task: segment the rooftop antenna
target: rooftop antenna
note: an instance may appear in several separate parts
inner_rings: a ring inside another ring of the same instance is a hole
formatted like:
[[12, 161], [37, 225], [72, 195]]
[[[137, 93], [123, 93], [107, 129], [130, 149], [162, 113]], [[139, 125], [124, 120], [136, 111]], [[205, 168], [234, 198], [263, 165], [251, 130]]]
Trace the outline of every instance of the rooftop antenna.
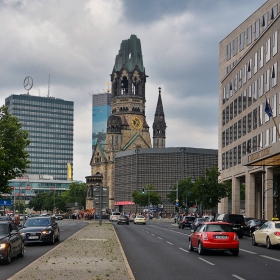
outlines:
[[49, 72], [48, 85], [48, 98], [50, 95], [49, 96], [50, 93], [50, 74]]

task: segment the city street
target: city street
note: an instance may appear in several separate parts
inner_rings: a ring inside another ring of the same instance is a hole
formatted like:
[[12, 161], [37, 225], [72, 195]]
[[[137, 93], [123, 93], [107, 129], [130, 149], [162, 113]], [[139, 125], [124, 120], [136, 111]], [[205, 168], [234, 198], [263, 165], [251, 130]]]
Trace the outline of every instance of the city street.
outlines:
[[[13, 258], [11, 263], [9, 265], [1, 264], [0, 262], [0, 280], [8, 279], [10, 277], [34, 261], [47, 252], [52, 249], [60, 243], [54, 243], [56, 245], [40, 244], [32, 244], [25, 247], [25, 254], [23, 258]], [[60, 242], [63, 241], [76, 232], [87, 225], [87, 223], [82, 221], [76, 220], [61, 220], [57, 221], [60, 228]]]
[[190, 233], [190, 229], [179, 229], [172, 221], [160, 220], [147, 221], [147, 225], [135, 225], [131, 222], [129, 226], [113, 224], [117, 233], [127, 258], [136, 280], [153, 279], [195, 279], [199, 280], [204, 279], [265, 279], [274, 278], [279, 267], [280, 257], [280, 248], [266, 249], [265, 246], [252, 246], [250, 237], [245, 237], [240, 240], [240, 252], [238, 257], [234, 257], [228, 252], [211, 252], [202, 256], [198, 255], [197, 251], [191, 252], [188, 251], [188, 236]]

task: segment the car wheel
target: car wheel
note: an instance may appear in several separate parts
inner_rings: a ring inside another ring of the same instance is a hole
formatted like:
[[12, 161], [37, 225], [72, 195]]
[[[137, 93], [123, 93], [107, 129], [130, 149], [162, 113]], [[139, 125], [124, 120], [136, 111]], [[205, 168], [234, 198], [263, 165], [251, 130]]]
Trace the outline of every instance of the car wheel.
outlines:
[[252, 244], [253, 246], [257, 246], [258, 245], [255, 240], [255, 236], [253, 234], [252, 236]]
[[23, 242], [21, 245], [21, 249], [19, 255], [18, 253], [17, 257], [23, 257], [24, 255], [25, 250]]
[[11, 250], [10, 246], [9, 245], [7, 252], [7, 257], [5, 261], [6, 264], [10, 264], [12, 256], [11, 253], [12, 255]]
[[272, 247], [270, 240], [269, 236], [268, 238], [267, 236], [266, 243], [266, 247], [267, 249], [271, 249]]
[[243, 235], [241, 234], [237, 236], [240, 238], [243, 238]]
[[191, 239], [189, 239], [189, 243], [188, 247], [189, 251], [194, 251], [194, 249], [192, 245]]
[[119, 225], [119, 222], [116, 223]]
[[203, 246], [201, 241], [199, 241], [198, 247], [198, 251], [199, 255], [201, 255], [205, 254], [205, 250]]
[[129, 225], [129, 222], [127, 222], [127, 225]]
[[253, 231], [249, 230], [249, 235], [248, 233], [249, 237], [252, 237], [252, 232]]
[[59, 242], [60, 240], [60, 232], [58, 230], [58, 236], [57, 234], [56, 241]]
[[142, 223], [145, 225], [146, 225], [146, 223]]
[[55, 237], [53, 232], [52, 236], [52, 240], [50, 242], [51, 245], [54, 245], [55, 243]]
[[184, 227], [186, 226], [182, 225], [182, 229], [184, 229]]
[[238, 256], [239, 254], [239, 249], [240, 248], [231, 250], [231, 252], [233, 255], [234, 256]]

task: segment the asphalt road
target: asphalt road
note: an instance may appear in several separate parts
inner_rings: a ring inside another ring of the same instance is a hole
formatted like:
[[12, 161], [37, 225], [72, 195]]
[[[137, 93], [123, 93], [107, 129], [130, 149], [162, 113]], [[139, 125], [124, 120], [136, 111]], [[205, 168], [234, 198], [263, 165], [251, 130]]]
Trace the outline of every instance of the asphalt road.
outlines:
[[[7, 265], [0, 263], [0, 280], [7, 279], [16, 273], [47, 252], [52, 249], [60, 243], [55, 243], [55, 245], [41, 244], [32, 244], [25, 247], [25, 254], [23, 258], [13, 258], [11, 264]], [[70, 236], [88, 224], [84, 221], [80, 220], [59, 220], [58, 223], [60, 230], [60, 242], [62, 242]]]
[[279, 278], [280, 248], [270, 249], [266, 249], [265, 246], [252, 246], [250, 237], [245, 237], [240, 240], [240, 251], [238, 257], [234, 257], [228, 252], [211, 252], [202, 256], [198, 255], [197, 251], [191, 252], [188, 251], [188, 236], [190, 233], [190, 229], [179, 229], [174, 223], [170, 222], [156, 220], [147, 222], [147, 225], [135, 225], [131, 222], [129, 226], [114, 224], [116, 231], [136, 280], [152, 279], [154, 280], [161, 279], [187, 279], [198, 280], [205, 279], [209, 280], [214, 279], [234, 279], [245, 280], [270, 279]]

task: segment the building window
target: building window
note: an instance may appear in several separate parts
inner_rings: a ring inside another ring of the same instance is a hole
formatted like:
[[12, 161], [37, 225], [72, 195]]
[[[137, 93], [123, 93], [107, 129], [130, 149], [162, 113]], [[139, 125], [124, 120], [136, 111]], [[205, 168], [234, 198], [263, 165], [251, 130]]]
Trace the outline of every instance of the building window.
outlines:
[[268, 92], [270, 89], [270, 70], [269, 68], [266, 72], [265, 77], [265, 92]]
[[270, 50], [271, 46], [271, 42], [270, 37], [266, 43], [266, 62], [268, 62], [270, 60], [271, 56], [271, 51]]
[[263, 136], [262, 138], [263, 133], [260, 133], [258, 136], [258, 145], [261, 149], [263, 146]]
[[225, 145], [227, 146], [229, 143], [229, 129], [226, 129], [226, 135], [225, 139], [226, 137], [225, 142], [226, 142]]
[[259, 51], [259, 68], [260, 70], [263, 66], [264, 61], [263, 60], [263, 46], [262, 46]]
[[246, 45], [249, 46], [247, 45], [251, 44], [252, 38], [252, 26], [251, 26], [247, 28], [246, 37]]
[[254, 151], [257, 150], [258, 145], [257, 144], [257, 136], [254, 136], [253, 139], [253, 147]]
[[227, 61], [231, 59], [231, 44], [230, 42], [227, 46]]
[[254, 68], [254, 74], [256, 74], [258, 70], [257, 65], [258, 57], [258, 53], [256, 52], [254, 56], [254, 66], [253, 64]]
[[244, 42], [245, 36], [245, 32], [244, 32], [240, 34], [239, 37], [239, 51], [243, 50], [244, 48]]
[[234, 147], [234, 158], [233, 165], [236, 166], [237, 162], [237, 147]]
[[241, 133], [242, 129], [241, 131], [241, 120], [239, 120], [238, 123], [238, 139], [241, 138], [242, 134]]
[[233, 126], [231, 126], [230, 129], [230, 143], [234, 142], [233, 141]]
[[237, 97], [234, 101], [234, 117], [238, 116], [237, 115]]
[[225, 168], [225, 153], [223, 153], [222, 156], [222, 170], [226, 169]]
[[272, 143], [275, 143], [276, 141], [276, 126], [273, 126], [272, 129]]
[[257, 108], [253, 110], [253, 130], [257, 128]]
[[247, 65], [245, 64], [242, 70], [243, 72], [243, 84], [246, 84], [247, 80], [247, 76], [246, 78], [247, 72]]
[[227, 66], [226, 70], [226, 74], [228, 74], [231, 70], [231, 65], [230, 65], [228, 66]]
[[269, 129], [265, 131], [265, 147], [268, 147], [269, 145]]
[[247, 107], [247, 96], [246, 89], [243, 93], [243, 109], [244, 111]]
[[238, 145], [238, 164], [241, 164], [241, 145]]
[[273, 34], [272, 41], [272, 55], [275, 56], [273, 55], [277, 54], [278, 50], [278, 30]]
[[252, 118], [252, 113], [249, 113], [248, 116], [248, 130], [247, 128], [248, 133], [251, 132]]
[[242, 111], [242, 95], [239, 95], [238, 98], [238, 113], [241, 113]]
[[228, 152], [226, 152], [226, 169], [228, 169]]
[[232, 149], [228, 152], [230, 153], [229, 166], [230, 167], [232, 167], [232, 162], [233, 164], [232, 160], [233, 156], [232, 153]]
[[226, 123], [230, 122], [229, 121], [229, 106], [227, 106], [226, 109]]
[[263, 106], [261, 103], [259, 107], [259, 113], [258, 111], [259, 115], [258, 113], [259, 117], [259, 125], [260, 127], [263, 123]]
[[252, 103], [252, 86], [250, 85], [248, 89], [248, 108]]
[[233, 41], [233, 55], [234, 57], [237, 53], [237, 39], [236, 37]]
[[277, 115], [277, 108], [276, 110], [277, 106], [276, 103], [277, 105], [276, 97], [277, 99], [276, 94], [272, 96], [271, 99], [271, 106], [273, 117], [276, 117]]
[[252, 75], [252, 59], [250, 59], [248, 63], [247, 72], [248, 70], [248, 80], [251, 79]]
[[257, 20], [254, 25], [254, 39], [257, 40], [260, 34], [260, 20]]
[[250, 154], [251, 150], [251, 146], [252, 148], [251, 143], [251, 139], [247, 140], [247, 152], [249, 152]]
[[263, 15], [262, 20], [262, 31], [263, 31], [267, 28], [268, 24], [268, 13], [267, 13]]
[[272, 83], [272, 87], [275, 87], [277, 84], [277, 72], [278, 74], [277, 69], [277, 61], [272, 67], [271, 73]]
[[246, 154], [246, 142], [243, 142], [242, 145], [242, 156], [245, 156]]
[[261, 75], [259, 79], [259, 96], [260, 98], [263, 94], [263, 77], [265, 76]]
[[234, 126], [234, 136], [232, 137], [234, 137], [233, 141], [236, 141], [237, 139], [237, 123], [235, 123]]
[[240, 89], [242, 85], [242, 69], [239, 70], [238, 79], [238, 89]]
[[258, 97], [258, 80], [257, 80], [253, 83], [252, 92], [253, 98], [253, 102], [257, 101]]
[[272, 21], [277, 15], [278, 5], [276, 5], [272, 8], [271, 12], [271, 16], [270, 17]]
[[222, 147], [225, 147], [225, 131], [223, 131], [222, 134]]
[[230, 103], [230, 120], [234, 119], [233, 118], [233, 103], [234, 102]]
[[222, 124], [224, 127], [225, 123], [225, 110], [223, 110], [222, 113], [223, 116], [222, 120]]
[[246, 116], [244, 116], [243, 119], [243, 136], [247, 135], [246, 134], [246, 127], [247, 125], [246, 120]]

